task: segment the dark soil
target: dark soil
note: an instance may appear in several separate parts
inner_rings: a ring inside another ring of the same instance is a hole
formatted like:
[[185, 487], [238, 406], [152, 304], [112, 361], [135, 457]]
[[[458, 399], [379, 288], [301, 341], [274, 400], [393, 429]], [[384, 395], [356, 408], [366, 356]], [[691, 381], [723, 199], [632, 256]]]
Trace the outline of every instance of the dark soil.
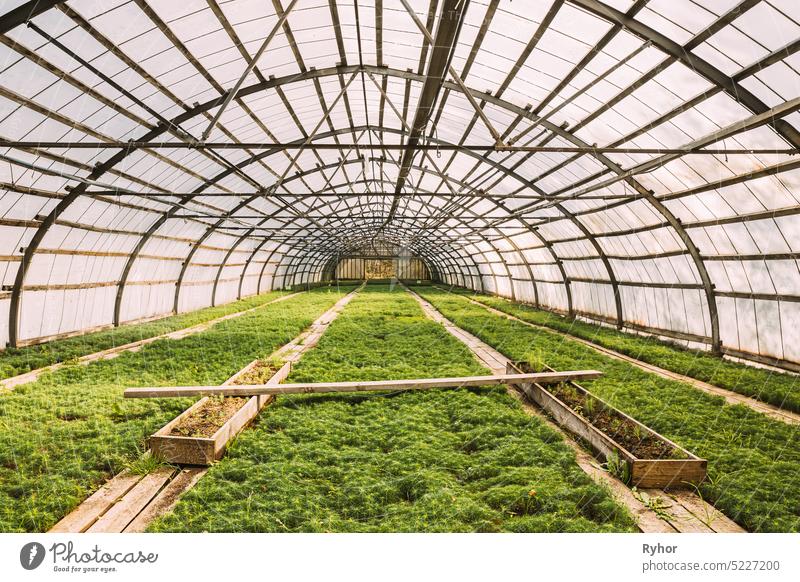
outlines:
[[277, 369], [268, 363], [260, 359], [250, 370], [235, 380], [232, 384], [241, 385], [264, 384], [276, 373]]
[[[674, 447], [644, 431], [635, 423], [618, 413], [596, 397], [588, 396], [573, 386], [564, 383], [560, 384], [545, 386], [548, 391], [599, 430], [608, 436], [639, 459], [646, 459], [650, 460], [683, 458], [686, 456]], [[521, 368], [525, 371], [529, 367], [522, 363]]]
[[[210, 398], [200, 407], [196, 411], [176, 425], [171, 431], [170, 435], [192, 437], [212, 437], [247, 401], [249, 397], [227, 397], [225, 398]], [[267, 362], [259, 360], [251, 369], [235, 380], [232, 384], [241, 385], [263, 384], [274, 375], [276, 369]]]
[[217, 398], [211, 397], [194, 412], [172, 428], [170, 434], [175, 436], [194, 437], [202, 437], [207, 438], [212, 436], [247, 402], [248, 397], [237, 397]]

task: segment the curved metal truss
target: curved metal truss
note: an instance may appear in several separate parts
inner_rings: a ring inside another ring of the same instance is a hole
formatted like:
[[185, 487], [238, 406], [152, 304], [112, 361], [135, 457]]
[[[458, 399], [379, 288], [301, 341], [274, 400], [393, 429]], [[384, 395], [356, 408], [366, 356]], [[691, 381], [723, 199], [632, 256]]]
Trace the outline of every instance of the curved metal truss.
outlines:
[[800, 105], [800, 10], [789, 0], [675, 1], [550, 0], [529, 6], [498, 0], [289, 1], [251, 2], [120, 0], [106, 3], [27, 1], [0, 16], [0, 173], [3, 285], [0, 341], [11, 344], [220, 303], [269, 289], [330, 278], [338, 259], [373, 243], [395, 245], [425, 260], [436, 279], [529, 302], [537, 306], [792, 368], [800, 361], [799, 332], [789, 323], [800, 317], [798, 124]]

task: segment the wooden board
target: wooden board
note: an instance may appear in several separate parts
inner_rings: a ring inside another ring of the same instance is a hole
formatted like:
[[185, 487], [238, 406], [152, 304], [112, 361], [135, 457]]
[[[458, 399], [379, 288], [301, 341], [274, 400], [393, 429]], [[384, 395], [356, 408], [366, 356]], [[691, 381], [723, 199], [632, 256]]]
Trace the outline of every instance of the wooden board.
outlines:
[[241, 396], [254, 395], [274, 395], [310, 393], [350, 392], [373, 391], [395, 391], [468, 387], [502, 384], [531, 383], [546, 384], [581, 379], [594, 379], [600, 377], [603, 373], [593, 370], [549, 372], [531, 374], [514, 373], [488, 376], [477, 376], [445, 378], [407, 379], [399, 380], [348, 382], [307, 383], [274, 385], [269, 384], [255, 385], [220, 386], [152, 387], [128, 388], [124, 394], [128, 398], [147, 398], [180, 397], [203, 395]]
[[632, 459], [631, 464], [631, 482], [634, 486], [649, 488], [684, 488], [699, 484], [707, 477], [707, 461], [693, 456], [686, 459], [662, 459], [652, 460]]
[[712, 506], [703, 500], [696, 494], [690, 491], [684, 490], [676, 490], [666, 494], [672, 499], [687, 509], [687, 511], [705, 524], [715, 532], [720, 533], [746, 533], [746, 530]]

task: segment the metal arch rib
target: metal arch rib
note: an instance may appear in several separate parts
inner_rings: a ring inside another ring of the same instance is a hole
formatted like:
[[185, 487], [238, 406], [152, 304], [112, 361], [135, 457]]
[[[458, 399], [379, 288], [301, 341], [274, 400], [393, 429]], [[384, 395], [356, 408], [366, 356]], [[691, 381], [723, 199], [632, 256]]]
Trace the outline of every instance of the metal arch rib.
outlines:
[[[645, 198], [670, 224], [687, 247], [703, 284], [709, 316], [713, 351], [720, 352], [721, 346], [718, 312], [713, 284], [698, 249], [691, 238], [675, 217], [661, 204], [655, 203], [651, 193], [637, 182], [633, 177], [629, 181]], [[749, 107], [755, 107], [756, 112], [766, 110], [766, 106], [740, 86], [706, 63], [704, 71], [713, 78], [726, 78], [731, 83], [717, 84], [732, 94], [746, 97], [743, 103]], [[530, 120], [536, 120], [537, 116], [526, 110], [501, 99], [473, 90], [474, 95], [488, 102], [522, 116]], [[398, 71], [381, 67], [364, 66], [376, 74], [396, 76], [422, 82], [423, 76], [407, 71]], [[579, 146], [584, 147], [588, 145], [572, 134], [549, 122], [545, 122], [541, 124], [549, 130]], [[680, 46], [662, 37], [662, 44], [652, 42], [686, 64], [686, 58]], [[607, 158], [599, 154], [593, 154], [598, 160], [618, 174], [622, 171]], [[637, 22], [617, 11], [611, 11], [615, 13], [613, 20], [626, 25], [630, 22]], [[460, 88], [454, 83], [446, 81], [444, 85], [447, 89], [460, 92]], [[598, 6], [596, 2], [583, 0], [582, 3]], [[664, 43], [671, 43], [672, 47], [668, 52]], [[256, 84], [244, 90], [255, 91]], [[638, 22], [636, 29], [646, 28]], [[797, 138], [789, 141], [797, 146]], [[787, 125], [778, 123], [782, 120], [775, 120], [777, 126]], [[792, 128], [788, 136], [797, 133]], [[599, 4], [606, 11], [612, 10]], [[710, 68], [717, 73], [709, 73]], [[651, 40], [647, 35], [642, 36]], [[602, 12], [597, 14], [603, 16]]]
[[[560, 205], [558, 205], [559, 210], [582, 231], [595, 249], [608, 274], [614, 296], [617, 315], [617, 325], [621, 327], [624, 320], [619, 286], [610, 263], [601, 247], [592, 234], [580, 221]], [[307, 75], [295, 76], [286, 81], [275, 79], [265, 83], [257, 83], [240, 91], [240, 95], [247, 95], [258, 91], [261, 87], [265, 88], [277, 82], [289, 82], [307, 77], [316, 78], [333, 74], [348, 73], [357, 71], [361, 68], [352, 66], [336, 68], [328, 70], [309, 71]], [[519, 115], [529, 119], [537, 119], [534, 115], [523, 108], [515, 106], [501, 99], [474, 90], [470, 90], [477, 97], [503, 108], [513, 111]], [[364, 66], [363, 69], [376, 74], [396, 76], [421, 82], [425, 81], [425, 76], [413, 72], [392, 70], [384, 67]], [[574, 142], [579, 139], [549, 122], [542, 122], [544, 127]], [[495, 163], [496, 169], [532, 188], [538, 190], [535, 185], [528, 182], [503, 166]], [[456, 83], [446, 82], [442, 85], [451, 90], [461, 92], [460, 87]], [[489, 160], [480, 156], [472, 155], [475, 157], [492, 164]], [[712, 316], [712, 329], [716, 319]], [[563, 275], [563, 268], [557, 260]], [[581, 142], [582, 147], [588, 145]]]
[[[229, 257], [234, 250], [257, 229], [254, 227], [238, 237], [227, 253], [221, 264], [218, 268], [212, 291], [212, 305], [214, 305], [216, 298], [216, 290], [218, 286], [219, 279]], [[244, 265], [240, 275], [239, 290], [239, 296], [241, 296], [241, 288], [243, 279], [251, 261], [261, 247], [272, 239], [275, 233], [273, 232], [258, 245], [250, 254]], [[291, 218], [283, 225], [289, 227], [298, 221], [304, 218], [298, 215]], [[286, 206], [280, 206], [276, 212], [283, 210]], [[329, 201], [323, 207], [330, 205], [334, 201]], [[267, 220], [271, 217], [266, 216], [260, 222]]]
[[[519, 219], [532, 234], [541, 241], [555, 261], [564, 281], [567, 297], [568, 311], [572, 316], [573, 312], [572, 295], [568, 277], [562, 263], [549, 242], [538, 231], [532, 227], [523, 219]], [[474, 152], [464, 152], [478, 159], [485, 162], [513, 178], [527, 185], [524, 179], [518, 176], [513, 172], [495, 163], [489, 162]], [[274, 148], [260, 153], [239, 163], [240, 168], [278, 152], [280, 148]], [[619, 294], [613, 272], [610, 268], [610, 264], [606, 261], [609, 274], [609, 282], [614, 290], [615, 298], [618, 306], [617, 313], [621, 315], [621, 307], [619, 303]], [[319, 139], [343, 133], [348, 133], [353, 130], [347, 128], [342, 128], [333, 132], [328, 132], [317, 134]], [[233, 170], [227, 169], [209, 182], [213, 183], [229, 174]], [[581, 223], [575, 225], [587, 235], [587, 240], [593, 237]], [[500, 203], [488, 197], [489, 201], [502, 210], [507, 211]], [[602, 250], [594, 240], [595, 247], [598, 252], [598, 258], [603, 259]], [[447, 177], [447, 179], [462, 186], [470, 186], [451, 177]], [[397, 129], [382, 128], [384, 132], [400, 133]], [[316, 171], [313, 169], [308, 172], [301, 172], [298, 177]], [[563, 213], [568, 217], [569, 212], [562, 208]], [[332, 168], [336, 164], [331, 164], [323, 168]], [[360, 126], [355, 129], [359, 131], [366, 127]], [[358, 162], [358, 160], [351, 160], [346, 163]], [[295, 178], [290, 176], [287, 182]], [[535, 185], [530, 187], [536, 189]]]
[[[118, 285], [113, 318], [115, 325], [119, 325], [121, 308], [124, 291], [132, 266], [145, 244], [166, 221], [177, 212], [177, 207], [167, 212], [152, 225], [133, 250], [127, 261]], [[182, 267], [181, 272], [176, 284], [173, 306], [173, 311], [177, 312], [178, 303], [183, 277], [188, 267], [189, 262], [197, 247], [215, 231], [215, 226], [210, 226], [199, 241], [192, 247]], [[557, 263], [565, 283], [571, 314], [572, 310], [571, 291], [567, 282], [568, 280], [562, 264], [550, 245], [544, 240], [542, 236], [523, 221], [528, 229], [545, 245]], [[282, 151], [282, 148], [273, 148], [262, 152], [237, 164], [237, 168], [242, 168], [250, 164]], [[201, 187], [195, 191], [194, 196], [202, 196], [202, 190], [214, 184], [221, 179], [233, 172], [235, 168], [227, 168], [215, 177], [210, 179]], [[351, 132], [351, 128], [342, 128], [333, 132], [320, 133], [315, 137], [318, 139]], [[619, 298], [616, 281], [612, 272], [609, 268], [610, 281], [615, 291], [615, 298]], [[260, 195], [253, 195], [237, 206], [240, 207], [250, 202]], [[513, 284], [508, 267], [503, 260], [511, 286]], [[186, 196], [181, 199], [181, 204], [189, 201], [193, 196]], [[221, 272], [220, 268], [215, 279], [214, 289]], [[503, 168], [503, 171], [509, 175], [516, 177], [513, 173]], [[295, 141], [299, 144], [305, 142], [305, 137]], [[470, 152], [474, 157], [483, 160], [481, 156]], [[495, 201], [490, 201], [500, 208], [504, 208]], [[293, 180], [295, 175], [286, 179], [287, 182]], [[621, 313], [620, 308], [617, 309], [618, 317]], [[305, 171], [298, 176], [308, 175]], [[595, 243], [595, 248], [599, 249], [599, 245]], [[585, 229], [581, 231], [588, 233]], [[360, 130], [365, 128], [356, 128]]]
[[[299, 254], [292, 256], [286, 270], [288, 274], [293, 267], [291, 278], [293, 284], [301, 265], [307, 265], [309, 274], [312, 274], [315, 270], [323, 272], [328, 269], [333, 269], [338, 255], [332, 252], [319, 252], [312, 258]], [[438, 262], [447, 263], [442, 257], [435, 258], [426, 256], [420, 253], [415, 256], [421, 260], [432, 275], [439, 270]], [[370, 235], [363, 235], [362, 239], [365, 241], [371, 240]]]
[[[410, 250], [424, 260], [437, 264], [440, 260], [445, 264], [450, 260], [455, 266], [459, 266], [456, 258], [465, 266], [469, 266], [467, 261], [468, 255], [448, 248], [448, 252], [444, 253], [439, 249], [435, 249], [424, 240], [416, 243]], [[353, 232], [360, 233], [354, 238], [365, 242], [374, 239], [372, 228], [378, 226], [377, 222], [369, 226], [352, 225], [354, 226], [340, 226], [340, 228]], [[324, 240], [322, 236], [315, 234], [311, 240], [315, 241], [320, 240]], [[482, 236], [485, 242], [491, 246], [491, 241]], [[473, 258], [472, 265], [473, 269], [478, 267]], [[299, 254], [292, 257], [295, 259], [300, 258]], [[459, 268], [459, 272], [463, 275], [463, 269]], [[357, 217], [347, 219], [355, 221]], [[397, 229], [398, 233], [405, 229]], [[352, 233], [349, 238], [353, 238]], [[398, 240], [398, 245], [402, 242]], [[332, 249], [329, 253], [333, 254]]]
[[[241, 299], [241, 291], [244, 278], [251, 262], [255, 256], [265, 244], [273, 238], [272, 234], [255, 247], [246, 261], [243, 268], [240, 276], [238, 296]], [[223, 261], [218, 270], [214, 285], [215, 290], [217, 287], [217, 282], [225, 265], [223, 264], [227, 261], [227, 257]], [[239, 237], [232, 247], [235, 248], [250, 236], [249, 232]], [[286, 224], [286, 226], [292, 225], [302, 217], [296, 216], [290, 219]], [[329, 201], [326, 205], [332, 204]], [[263, 276], [263, 267], [262, 270], [262, 275], [259, 277]], [[458, 256], [463, 259], [460, 254]], [[229, 250], [228, 257], [230, 254]]]
[[[193, 245], [182, 266], [176, 285], [173, 307], [173, 312], [177, 313], [178, 309], [180, 293], [184, 277], [189, 267], [192, 257], [201, 244], [217, 231], [226, 217], [234, 217], [234, 213], [262, 195], [258, 194], [250, 197], [241, 202], [214, 225], [210, 225], [198, 241]], [[258, 228], [254, 227], [245, 232], [231, 245], [217, 270], [212, 289], [211, 305], [215, 305], [216, 295], [219, 279], [229, 257], [236, 248]], [[282, 204], [278, 204], [278, 209], [270, 215], [264, 215], [260, 223], [275, 217], [282, 210], [288, 208], [289, 202]], [[297, 220], [306, 219], [302, 214], [298, 214], [283, 226], [293, 225]], [[240, 285], [250, 261], [255, 253], [253, 253], [245, 264], [240, 277]], [[286, 180], [287, 181], [300, 178], [309, 174], [304, 172]], [[117, 290], [125, 288], [122, 281]], [[134, 259], [132, 255], [129, 259], [130, 264]], [[275, 235], [273, 234], [265, 240], [269, 240]], [[310, 174], [318, 169], [314, 168]]]
[[[452, 258], [457, 257], [463, 261], [465, 257], [459, 254], [443, 254], [439, 256], [435, 254], [426, 255], [424, 250], [416, 250], [416, 256], [423, 261], [430, 272], [433, 275], [440, 270], [439, 263], [446, 266], [449, 261], [458, 268], [458, 264]], [[323, 269], [328, 268], [337, 257], [337, 254], [331, 251], [316, 253], [315, 261], [309, 268], [309, 272], [318, 265], [326, 265]], [[305, 255], [297, 254], [292, 256], [286, 272], [288, 273], [290, 268], [294, 266], [294, 270], [292, 276], [292, 281], [296, 276], [296, 274], [301, 264], [310, 262]], [[365, 233], [359, 236], [359, 240], [366, 242], [372, 240], [371, 234]], [[463, 275], [463, 271], [459, 268], [459, 272]], [[299, 262], [295, 267], [295, 262]]]
[[[500, 250], [495, 247], [490, 240], [485, 237], [481, 232], [475, 233], [482, 238], [487, 245], [494, 249], [496, 252], [500, 253]], [[460, 260], [458, 261], [464, 262], [464, 266], [468, 266], [465, 261], [466, 257], [463, 253], [455, 253], [451, 256], [456, 257]], [[460, 204], [457, 204], [458, 207], [466, 213], [471, 214], [473, 218], [479, 217], [474, 212], [467, 209]], [[459, 270], [458, 271], [462, 278], [467, 276], [463, 269], [460, 265], [459, 267], [457, 262], [453, 262], [455, 266], [458, 266]], [[506, 267], [507, 274], [509, 279], [511, 279], [510, 272], [501, 253], [501, 259]], [[428, 253], [424, 252], [424, 249], [416, 249], [417, 253], [424, 257], [428, 255]], [[528, 268], [529, 273], [531, 277], [531, 281], [535, 287], [537, 283], [533, 276], [532, 271]], [[440, 177], [440, 178], [444, 178], [444, 176], [435, 171], [427, 170], [423, 170], [434, 174]], [[430, 259], [435, 262], [436, 257], [436, 253], [431, 254]], [[353, 220], [348, 217], [344, 217], [341, 219], [344, 223], [348, 220]], [[468, 226], [466, 222], [462, 220], [456, 219], [466, 226]], [[547, 247], [547, 241], [542, 241], [544, 247]], [[473, 268], [477, 268], [477, 264], [473, 262]], [[425, 191], [419, 190], [419, 193], [425, 194]], [[450, 254], [447, 254], [443, 257], [450, 257]], [[354, 160], [350, 163], [355, 163], [358, 161]], [[554, 260], [558, 260], [558, 258], [554, 256]], [[347, 227], [341, 226], [341, 228], [351, 228]], [[568, 286], [564, 286], [568, 290]], [[548, 249], [551, 251], [552, 255], [552, 249]], [[421, 170], [423, 168], [417, 168]], [[497, 230], [496, 228], [492, 230]], [[463, 183], [460, 185], [464, 185]], [[482, 281], [481, 286], [482, 288]]]
[[[418, 244], [410, 250], [425, 261], [435, 264], [452, 262], [456, 266], [459, 261], [467, 265], [467, 256], [463, 253], [458, 252], [454, 249], [445, 246], [447, 252], [442, 252], [442, 248], [435, 249], [424, 240], [424, 244]], [[374, 239], [372, 228], [378, 226], [377, 221], [372, 225], [368, 226], [356, 225], [346, 226], [341, 224], [340, 228], [349, 232], [349, 240], [355, 240], [365, 243]], [[334, 257], [340, 254], [339, 250], [332, 248], [328, 249], [311, 250], [313, 254], [325, 257], [329, 256]], [[320, 233], [313, 233], [310, 237], [311, 242], [324, 241], [324, 235]], [[297, 253], [292, 256], [291, 266], [295, 260], [305, 260], [305, 255]], [[394, 236], [398, 236], [398, 241], [391, 240], [394, 244], [403, 244], [399, 234], [388, 233], [389, 240]], [[347, 218], [355, 222], [358, 218]], [[473, 262], [473, 267], [477, 266]]]

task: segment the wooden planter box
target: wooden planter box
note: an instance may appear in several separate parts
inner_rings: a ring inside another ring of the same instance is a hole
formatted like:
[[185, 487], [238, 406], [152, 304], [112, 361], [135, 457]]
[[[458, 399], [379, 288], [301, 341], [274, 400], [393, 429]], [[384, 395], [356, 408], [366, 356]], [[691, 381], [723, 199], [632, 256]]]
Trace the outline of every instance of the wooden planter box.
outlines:
[[[170, 434], [173, 428], [207, 401], [207, 396], [201, 399], [150, 437], [149, 447], [154, 455], [169, 463], [185, 465], [209, 465], [223, 456], [227, 443], [250, 424], [261, 410], [275, 398], [269, 395], [252, 397], [210, 437], [189, 437]], [[279, 383], [288, 377], [292, 365], [288, 361], [271, 377], [268, 383]], [[257, 363], [257, 359], [224, 383], [231, 384], [238, 378], [249, 371]]]
[[[639, 459], [608, 435], [597, 428], [550, 392], [540, 385], [527, 383], [517, 385], [528, 397], [550, 414], [558, 424], [587, 443], [606, 461], [615, 454], [629, 466], [630, 485], [642, 488], [686, 488], [700, 483], [705, 479], [707, 472], [707, 461], [698, 457], [614, 407], [574, 382], [568, 382], [581, 394], [590, 396], [598, 401], [610, 411], [638, 425], [642, 432], [671, 446], [685, 457], [680, 459]], [[508, 363], [507, 373], [521, 373], [520, 363]]]

